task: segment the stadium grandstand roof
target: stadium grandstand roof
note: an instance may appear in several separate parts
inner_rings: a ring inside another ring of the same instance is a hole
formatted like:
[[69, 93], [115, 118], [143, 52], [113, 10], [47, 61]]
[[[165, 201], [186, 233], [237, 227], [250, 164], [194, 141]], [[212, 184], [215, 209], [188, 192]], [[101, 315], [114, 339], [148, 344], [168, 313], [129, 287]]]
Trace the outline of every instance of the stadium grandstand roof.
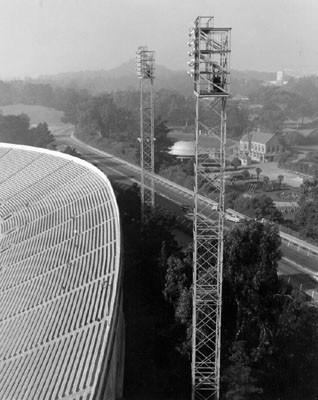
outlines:
[[101, 395], [101, 388], [112, 358], [111, 347], [115, 336], [114, 329], [120, 302], [120, 231], [119, 214], [115, 197], [109, 181], [103, 173], [87, 162], [62, 153], [31, 147], [0, 143], [0, 383], [0, 400], [38, 400], [63, 399], [92, 400], [104, 398], [105, 394]]

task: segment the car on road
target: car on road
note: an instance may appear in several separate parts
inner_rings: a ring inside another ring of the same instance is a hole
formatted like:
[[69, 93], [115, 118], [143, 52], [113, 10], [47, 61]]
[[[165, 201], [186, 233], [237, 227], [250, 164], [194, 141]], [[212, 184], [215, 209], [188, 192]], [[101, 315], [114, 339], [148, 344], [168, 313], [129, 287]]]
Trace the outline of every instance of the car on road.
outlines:
[[225, 214], [225, 219], [229, 221], [237, 223], [241, 221], [241, 218], [239, 216], [230, 214], [228, 213]]

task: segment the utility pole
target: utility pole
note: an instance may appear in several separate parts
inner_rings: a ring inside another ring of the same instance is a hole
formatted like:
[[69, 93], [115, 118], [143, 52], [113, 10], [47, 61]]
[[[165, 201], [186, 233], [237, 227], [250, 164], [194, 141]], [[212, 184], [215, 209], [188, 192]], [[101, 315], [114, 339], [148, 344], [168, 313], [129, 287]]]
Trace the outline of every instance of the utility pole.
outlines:
[[[223, 258], [224, 216], [224, 203], [225, 183], [224, 179], [225, 163], [226, 127], [226, 103], [229, 95], [230, 75], [230, 38], [231, 28], [214, 28], [214, 18], [202, 16], [197, 18], [189, 32], [190, 38], [188, 42], [190, 49], [189, 74], [194, 78], [194, 93], [196, 97], [195, 150], [194, 172], [195, 176], [194, 199], [194, 238], [193, 271], [192, 373], [192, 400], [219, 400], [220, 386], [220, 360]], [[201, 196], [207, 197], [215, 202], [218, 206], [209, 206], [200, 201]], [[209, 148], [201, 141], [208, 138], [216, 144]], [[213, 165], [214, 172], [210, 170]]]
[[140, 187], [141, 193], [141, 216], [144, 220], [146, 209], [154, 209], [155, 202], [154, 187], [154, 117], [153, 94], [153, 90], [155, 74], [155, 52], [148, 50], [147, 46], [140, 46], [136, 54], [136, 71], [140, 81], [140, 135], [139, 139], [140, 143], [140, 155], [141, 177], [141, 183]]

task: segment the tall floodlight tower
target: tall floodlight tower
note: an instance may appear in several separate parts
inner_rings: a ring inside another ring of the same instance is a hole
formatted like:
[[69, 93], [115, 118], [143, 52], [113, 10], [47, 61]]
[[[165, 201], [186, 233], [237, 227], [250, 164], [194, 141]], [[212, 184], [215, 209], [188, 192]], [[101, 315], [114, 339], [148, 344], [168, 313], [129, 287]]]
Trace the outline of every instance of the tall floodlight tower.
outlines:
[[155, 73], [155, 52], [148, 50], [147, 46], [140, 46], [136, 54], [136, 69], [137, 75], [140, 79], [140, 153], [141, 175], [141, 213], [143, 219], [146, 208], [153, 209], [155, 201], [154, 192], [154, 118], [153, 95], [153, 88]]
[[[226, 126], [226, 103], [229, 95], [230, 73], [230, 28], [214, 28], [213, 17], [198, 17], [189, 32], [190, 61], [188, 63], [191, 69], [189, 73], [194, 79], [194, 91], [196, 98], [195, 162], [194, 217], [193, 292], [192, 381], [192, 400], [218, 400], [220, 383], [220, 348], [222, 293], [224, 211], [224, 198], [225, 186], [224, 182], [225, 160]], [[207, 137], [214, 138], [209, 140], [214, 145], [206, 145]]]

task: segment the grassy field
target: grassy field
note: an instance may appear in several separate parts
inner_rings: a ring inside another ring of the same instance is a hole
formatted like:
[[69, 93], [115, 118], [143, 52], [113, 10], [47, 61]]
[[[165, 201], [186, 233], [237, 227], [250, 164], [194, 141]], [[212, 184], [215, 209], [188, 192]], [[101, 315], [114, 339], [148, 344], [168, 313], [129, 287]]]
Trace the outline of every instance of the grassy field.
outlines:
[[63, 125], [61, 119], [64, 113], [61, 111], [36, 105], [15, 104], [13, 105], [1, 106], [0, 109], [4, 116], [9, 114], [14, 115], [19, 115], [23, 113], [28, 115], [30, 118], [30, 125], [36, 125], [42, 122], [46, 122], [49, 126], [52, 125]]

